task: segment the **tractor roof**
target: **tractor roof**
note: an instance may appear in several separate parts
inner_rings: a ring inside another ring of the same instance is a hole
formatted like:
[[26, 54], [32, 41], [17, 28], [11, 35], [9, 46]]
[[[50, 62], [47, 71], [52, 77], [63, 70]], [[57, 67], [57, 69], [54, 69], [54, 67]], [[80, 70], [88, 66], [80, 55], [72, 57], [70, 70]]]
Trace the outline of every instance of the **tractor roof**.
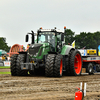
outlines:
[[54, 32], [65, 33], [63, 31], [56, 29], [41, 29], [40, 27], [39, 31], [44, 32]]

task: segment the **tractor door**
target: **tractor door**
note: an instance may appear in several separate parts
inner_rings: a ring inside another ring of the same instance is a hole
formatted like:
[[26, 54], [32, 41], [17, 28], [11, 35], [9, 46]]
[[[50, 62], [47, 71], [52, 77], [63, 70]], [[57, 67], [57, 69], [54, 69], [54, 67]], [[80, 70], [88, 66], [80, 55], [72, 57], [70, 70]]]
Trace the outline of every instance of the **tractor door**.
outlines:
[[60, 54], [62, 47], [61, 34], [59, 32], [57, 35], [57, 52], [59, 52]]

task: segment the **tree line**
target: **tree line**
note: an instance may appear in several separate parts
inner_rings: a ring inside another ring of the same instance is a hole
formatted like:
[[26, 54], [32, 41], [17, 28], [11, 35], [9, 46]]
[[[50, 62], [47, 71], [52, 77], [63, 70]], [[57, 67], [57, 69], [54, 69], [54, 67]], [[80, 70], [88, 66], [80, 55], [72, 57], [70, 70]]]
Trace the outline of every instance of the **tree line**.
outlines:
[[[100, 44], [100, 32], [98, 31], [93, 33], [89, 32], [88, 33], [84, 32], [79, 33], [81, 34], [76, 34], [75, 36], [75, 32], [74, 32], [70, 29], [66, 29], [65, 32], [66, 33], [65, 36], [65, 43], [68, 44], [70, 43], [71, 45], [72, 43], [75, 39], [75, 47], [81, 49], [85, 47], [87, 49], [98, 49], [98, 47]], [[6, 40], [6, 38], [0, 37], [0, 49], [2, 49], [6, 51], [6, 52], [10, 52], [9, 51], [11, 47], [7, 45]]]
[[89, 49], [98, 49], [98, 47], [100, 44], [100, 32], [98, 31], [93, 33], [89, 32], [88, 33], [84, 32], [79, 33], [81, 34], [76, 34], [75, 36], [75, 32], [74, 32], [70, 29], [66, 29], [65, 33], [66, 31], [65, 38], [65, 42], [66, 44], [70, 43], [71, 44], [75, 39], [75, 47], [80, 49], [84, 48]]
[[11, 47], [7, 45], [9, 44], [6, 43], [6, 38], [0, 37], [0, 49], [7, 51], [5, 52], [9, 52], [9, 51]]

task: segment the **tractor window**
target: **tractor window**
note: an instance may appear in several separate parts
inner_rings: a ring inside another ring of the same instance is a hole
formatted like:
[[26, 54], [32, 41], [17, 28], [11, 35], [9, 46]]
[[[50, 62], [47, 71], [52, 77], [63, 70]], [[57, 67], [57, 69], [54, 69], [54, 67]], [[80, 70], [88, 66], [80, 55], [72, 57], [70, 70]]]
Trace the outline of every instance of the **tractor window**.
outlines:
[[60, 42], [61, 42], [61, 34], [59, 35], [57, 35], [57, 41]]
[[39, 32], [38, 39], [38, 43], [50, 43], [51, 47], [54, 48], [55, 48], [55, 33], [53, 32], [41, 32], [40, 34]]
[[41, 32], [43, 33], [39, 33], [38, 38], [38, 43], [45, 43], [43, 42], [47, 43], [45, 42], [52, 44], [53, 47], [55, 47], [55, 33], [53, 32]]
[[45, 36], [44, 35], [40, 35], [38, 39], [38, 42], [41, 43], [45, 41]]

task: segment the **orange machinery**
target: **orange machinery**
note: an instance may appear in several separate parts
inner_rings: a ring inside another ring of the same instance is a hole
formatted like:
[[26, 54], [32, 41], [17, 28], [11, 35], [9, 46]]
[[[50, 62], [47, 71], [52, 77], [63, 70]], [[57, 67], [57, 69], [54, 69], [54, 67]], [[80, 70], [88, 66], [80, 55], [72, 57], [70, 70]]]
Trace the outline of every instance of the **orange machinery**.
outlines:
[[20, 52], [24, 51], [23, 46], [24, 45], [14, 44], [11, 48], [8, 54], [10, 58], [13, 54], [18, 54], [18, 52]]

